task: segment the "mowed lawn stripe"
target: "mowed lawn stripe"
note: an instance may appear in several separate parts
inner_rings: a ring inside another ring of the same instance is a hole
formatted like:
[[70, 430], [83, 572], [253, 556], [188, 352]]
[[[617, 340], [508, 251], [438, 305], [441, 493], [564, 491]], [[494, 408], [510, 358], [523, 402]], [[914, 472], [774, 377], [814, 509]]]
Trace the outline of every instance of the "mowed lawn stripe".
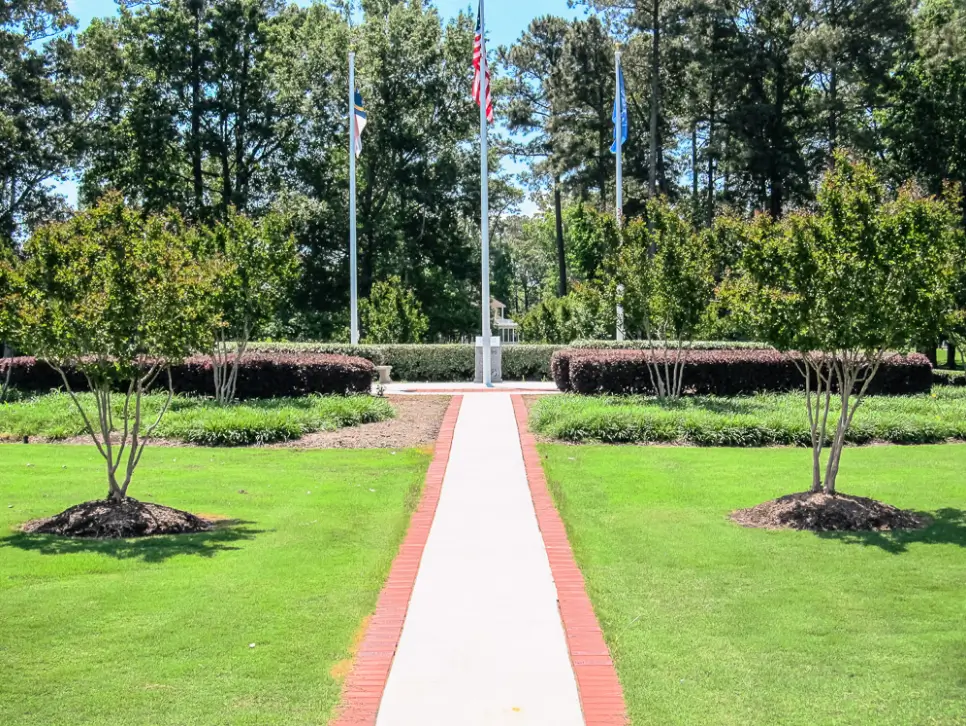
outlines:
[[742, 529], [727, 519], [730, 511], [807, 487], [810, 451], [798, 449], [757, 450], [543, 445], [541, 449], [550, 484], [617, 667], [634, 724], [961, 724], [966, 723], [966, 511], [966, 446], [872, 447], [845, 451], [839, 488], [849, 493], [877, 498], [901, 507], [930, 512], [937, 520], [930, 529], [906, 534], [827, 535]]
[[24, 520], [50, 514], [105, 493], [103, 466], [94, 448], [84, 446], [0, 445], [0, 624], [0, 723], [24, 725], [126, 724], [323, 724], [337, 701], [355, 635], [374, 605], [423, 483], [430, 456], [417, 451], [285, 451], [160, 448], [146, 451], [130, 494], [194, 512], [228, 517], [239, 522], [210, 534], [114, 542], [82, 542], [17, 534], [13, 529]]

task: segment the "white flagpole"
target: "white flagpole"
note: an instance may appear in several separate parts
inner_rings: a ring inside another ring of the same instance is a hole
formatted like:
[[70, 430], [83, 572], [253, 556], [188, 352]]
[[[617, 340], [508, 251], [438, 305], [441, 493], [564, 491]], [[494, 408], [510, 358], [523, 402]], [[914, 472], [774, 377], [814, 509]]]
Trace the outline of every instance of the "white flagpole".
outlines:
[[357, 241], [356, 208], [356, 125], [355, 98], [355, 52], [349, 52], [349, 160], [350, 194], [349, 200], [350, 210], [350, 317], [351, 345], [358, 345], [359, 341], [357, 273]]
[[615, 129], [616, 143], [616, 220], [619, 228], [622, 224], [623, 195], [622, 190], [622, 157], [623, 111], [621, 100], [621, 86], [620, 82], [621, 54], [619, 48], [615, 53], [615, 103], [617, 111], [617, 121]]
[[482, 270], [481, 300], [482, 304], [482, 337], [483, 359], [482, 364], [483, 382], [486, 387], [492, 387], [492, 374], [490, 316], [490, 285], [488, 219], [488, 159], [487, 116], [486, 111], [489, 86], [487, 79], [487, 60], [485, 38], [485, 20], [483, 0], [480, 1], [481, 64], [480, 109], [481, 141], [481, 248]]

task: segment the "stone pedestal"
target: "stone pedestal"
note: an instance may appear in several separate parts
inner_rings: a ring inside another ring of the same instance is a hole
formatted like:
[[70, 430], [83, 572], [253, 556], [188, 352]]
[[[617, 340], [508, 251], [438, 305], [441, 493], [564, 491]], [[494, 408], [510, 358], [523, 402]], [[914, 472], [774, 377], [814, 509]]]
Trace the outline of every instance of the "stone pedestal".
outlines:
[[[502, 360], [501, 341], [499, 337], [491, 337], [491, 381], [494, 383], [502, 382]], [[476, 338], [475, 361], [475, 383], [483, 383], [483, 369], [482, 365], [483, 355], [483, 339], [481, 336]]]

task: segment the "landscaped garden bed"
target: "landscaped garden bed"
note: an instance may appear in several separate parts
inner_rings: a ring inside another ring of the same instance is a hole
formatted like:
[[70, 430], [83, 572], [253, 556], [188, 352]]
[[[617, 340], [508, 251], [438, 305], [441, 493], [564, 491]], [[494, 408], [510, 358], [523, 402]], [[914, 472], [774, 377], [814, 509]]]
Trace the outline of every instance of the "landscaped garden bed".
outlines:
[[[156, 438], [201, 445], [226, 446], [265, 444], [297, 440], [308, 434], [392, 419], [394, 409], [384, 397], [360, 396], [312, 396], [246, 401], [228, 405], [218, 405], [213, 400], [196, 397], [176, 396], [156, 432]], [[0, 405], [0, 440], [22, 441], [25, 437], [52, 440], [67, 439], [84, 435], [86, 431], [82, 417], [68, 394], [52, 393]], [[142, 403], [145, 417], [155, 417], [167, 398], [163, 393], [144, 396]], [[123, 426], [122, 412], [125, 401], [119, 398], [112, 403], [116, 418], [114, 431]], [[94, 417], [93, 395], [83, 392], [77, 396], [90, 417]], [[87, 435], [82, 441], [91, 442]]]
[[851, 494], [886, 502], [930, 519], [925, 529], [867, 532], [772, 531], [738, 526], [730, 514], [808, 487], [810, 451], [799, 449], [716, 449], [543, 445], [541, 450], [548, 479], [618, 671], [634, 726], [712, 724], [770, 725], [853, 724], [893, 725], [961, 723], [966, 707], [962, 630], [966, 583], [962, 576], [966, 555], [966, 515], [961, 474], [966, 463], [966, 446], [870, 447], [849, 451], [842, 461], [840, 483]]
[[0, 659], [0, 723], [21, 726], [116, 726], [149, 723], [159, 726], [226, 723], [289, 726], [326, 724], [337, 701], [358, 634], [373, 608], [418, 497], [430, 458], [414, 451], [305, 451], [148, 448], [138, 480], [139, 498], [162, 501], [213, 522], [210, 532], [134, 539], [78, 539], [19, 532], [22, 524], [64, 509], [101, 491], [104, 463], [92, 447], [52, 445], [0, 446], [4, 474], [0, 497]]
[[[546, 437], [573, 442], [644, 443], [749, 447], [782, 445], [811, 447], [811, 435], [803, 392], [735, 397], [696, 396], [663, 403], [649, 397], [560, 395], [543, 397], [532, 404], [531, 425], [536, 432]], [[966, 441], [966, 389], [955, 387], [937, 387], [934, 393], [912, 396], [870, 396], [863, 403], [846, 435], [846, 442], [852, 444], [885, 442], [907, 444], [939, 443], [949, 440]], [[837, 406], [833, 401], [831, 416], [837, 416]]]

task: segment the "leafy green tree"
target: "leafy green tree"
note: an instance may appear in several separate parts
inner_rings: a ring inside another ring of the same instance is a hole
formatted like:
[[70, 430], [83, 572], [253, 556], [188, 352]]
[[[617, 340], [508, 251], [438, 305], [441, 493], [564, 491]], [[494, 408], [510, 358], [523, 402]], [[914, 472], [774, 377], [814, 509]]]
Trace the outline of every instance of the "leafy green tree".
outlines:
[[[610, 151], [613, 140], [612, 112], [615, 93], [613, 43], [604, 26], [596, 16], [572, 22], [565, 40], [561, 65], [564, 116], [559, 125], [555, 139], [566, 185], [580, 201], [590, 201], [595, 198], [603, 209], [614, 197], [616, 166], [614, 155]], [[624, 153], [630, 153], [633, 147], [629, 144]]]
[[620, 245], [620, 230], [614, 215], [602, 211], [588, 204], [575, 204], [567, 209], [565, 216], [566, 225], [571, 242], [572, 269], [579, 280], [590, 282], [602, 280], [612, 271], [607, 269], [607, 263], [617, 251]]
[[[962, 0], [930, 0], [922, 5], [915, 18], [915, 48], [901, 63], [896, 74], [896, 87], [888, 111], [883, 114], [887, 142], [886, 155], [894, 177], [899, 180], [915, 178], [932, 194], [940, 194], [946, 181], [957, 184], [961, 200], [966, 200], [966, 5]], [[962, 223], [966, 227], [966, 201], [961, 207]]]
[[526, 31], [512, 47], [500, 49], [500, 59], [507, 77], [502, 90], [507, 97], [507, 123], [510, 131], [524, 135], [523, 140], [510, 146], [514, 158], [530, 159], [531, 183], [538, 187], [551, 186], [553, 192], [558, 275], [557, 294], [563, 297], [567, 292], [566, 256], [563, 233], [560, 143], [557, 138], [565, 126], [566, 113], [564, 88], [566, 80], [562, 62], [569, 28], [566, 20], [553, 16], [543, 16], [533, 20]]
[[613, 338], [616, 330], [616, 302], [613, 286], [577, 283], [566, 297], [550, 297], [542, 301], [528, 312], [521, 321], [521, 332], [524, 340], [531, 343], [568, 344], [578, 339], [604, 340]]
[[76, 20], [69, 14], [66, 0], [4, 0], [0, 5], [0, 246], [12, 246], [14, 239], [39, 222], [62, 213], [63, 200], [53, 191], [50, 182], [69, 173], [82, 147], [84, 124], [75, 112], [77, 100], [74, 94], [73, 47], [68, 34]]
[[219, 324], [214, 334], [214, 345], [212, 355], [216, 401], [224, 406], [235, 399], [238, 371], [253, 335], [258, 335], [273, 318], [289, 292], [298, 274], [299, 262], [294, 237], [287, 231], [284, 219], [274, 213], [255, 221], [231, 208], [226, 218], [202, 235], [202, 259], [218, 258], [220, 272], [213, 294], [213, 302], [220, 314]]
[[[834, 494], [845, 436], [884, 358], [892, 351], [906, 348], [914, 341], [934, 336], [952, 306], [951, 288], [957, 269], [961, 232], [956, 228], [955, 200], [921, 196], [907, 186], [891, 201], [870, 166], [836, 155], [834, 166], [822, 183], [816, 212], [797, 212], [780, 221], [761, 214], [749, 226], [743, 262], [751, 285], [751, 302], [761, 339], [784, 351], [800, 351], [813, 449], [812, 491]], [[839, 416], [829, 423], [833, 393], [839, 398]], [[823, 478], [820, 460], [832, 429]]]
[[427, 317], [424, 313], [413, 291], [404, 287], [399, 276], [391, 276], [386, 280], [374, 284], [369, 298], [361, 300], [360, 309], [360, 317], [364, 342], [377, 344], [394, 343], [416, 343], [423, 342], [429, 326]]
[[[118, 195], [108, 195], [97, 206], [79, 213], [67, 221], [42, 227], [27, 241], [23, 266], [24, 296], [17, 323], [19, 344], [57, 370], [105, 464], [109, 501], [125, 500], [136, 466], [173, 397], [170, 364], [209, 346], [216, 321], [212, 270], [194, 257], [183, 220], [176, 214], [145, 217], [125, 204]], [[144, 394], [162, 377], [167, 378], [167, 398], [154, 422], [142, 421]], [[82, 374], [95, 400], [94, 420], [71, 387], [69, 370]], [[118, 394], [123, 402], [121, 408], [111, 404]], [[121, 420], [115, 425], [116, 411], [121, 410]]]
[[648, 367], [653, 386], [659, 398], [674, 400], [681, 396], [684, 370], [694, 338], [706, 316], [714, 294], [713, 258], [708, 236], [696, 230], [689, 219], [661, 198], [648, 201], [647, 220], [637, 219], [629, 222], [625, 229], [618, 264], [618, 278], [625, 286], [624, 304], [629, 318], [640, 328], [645, 347], [651, 352]]
[[[15, 333], [17, 313], [21, 305], [22, 286], [16, 258], [10, 250], [0, 247], [0, 358], [7, 358], [11, 352], [10, 343]], [[5, 371], [0, 372], [0, 403], [6, 400], [9, 389], [12, 372], [12, 366], [8, 365]]]
[[298, 13], [279, 0], [161, 0], [157, 2], [126, 2], [117, 20], [97, 21], [79, 37], [78, 64], [84, 74], [86, 94], [95, 101], [91, 145], [81, 186], [82, 198], [90, 202], [106, 190], [119, 189], [151, 211], [175, 206], [195, 219], [223, 216], [231, 206], [248, 213], [265, 209], [272, 202], [271, 185], [283, 152], [294, 141], [304, 97], [296, 99], [279, 88], [294, 55], [284, 28]]

